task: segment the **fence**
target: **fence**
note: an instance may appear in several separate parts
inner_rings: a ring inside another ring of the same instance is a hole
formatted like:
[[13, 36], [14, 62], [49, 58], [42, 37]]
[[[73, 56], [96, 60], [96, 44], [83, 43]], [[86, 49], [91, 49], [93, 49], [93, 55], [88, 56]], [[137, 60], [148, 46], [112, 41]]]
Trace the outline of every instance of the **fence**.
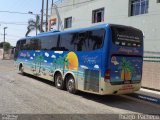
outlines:
[[142, 83], [142, 87], [145, 87], [151, 89], [160, 90], [160, 57], [158, 56], [145, 56], [144, 59], [143, 70]]

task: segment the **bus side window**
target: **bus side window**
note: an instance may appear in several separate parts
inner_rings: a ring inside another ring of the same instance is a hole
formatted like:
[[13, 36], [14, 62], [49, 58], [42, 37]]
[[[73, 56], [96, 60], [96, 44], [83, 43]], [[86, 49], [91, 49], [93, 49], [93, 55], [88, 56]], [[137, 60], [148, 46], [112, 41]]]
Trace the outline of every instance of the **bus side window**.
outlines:
[[89, 38], [88, 42], [89, 40], [89, 47], [88, 45], [89, 51], [90, 51], [98, 49], [100, 49], [102, 46], [104, 39], [105, 30], [101, 29], [99, 30], [97, 30], [89, 31], [89, 35], [88, 40]]
[[76, 35], [76, 33], [68, 33], [66, 34], [61, 34], [60, 37], [60, 49], [63, 51], [74, 51], [75, 49]]
[[41, 47], [40, 44], [41, 41], [37, 38], [35, 38], [30, 41], [30, 45], [29, 46], [31, 47], [28, 47], [32, 50], [40, 50]]
[[20, 50], [20, 41], [18, 41], [16, 45], [16, 50]]
[[31, 41], [30, 43], [31, 40], [29, 39], [25, 41], [27, 42], [26, 43], [24, 49], [27, 50], [31, 50], [31, 43], [30, 45]]
[[57, 50], [58, 49], [57, 46], [58, 39], [59, 35], [54, 35], [50, 36], [42, 37], [40, 41], [42, 42], [40, 42], [41, 46], [40, 44], [42, 50]]
[[26, 43], [26, 39], [24, 39], [20, 41], [20, 50], [24, 50], [24, 47]]
[[16, 45], [14, 56], [15, 61], [16, 60], [18, 56], [18, 53], [20, 49], [20, 42], [22, 41], [19, 40]]
[[92, 51], [98, 49], [100, 49], [102, 46], [104, 40], [105, 30], [101, 29], [97, 30], [95, 30], [83, 32], [79, 33], [78, 37], [77, 50], [78, 51]]
[[87, 51], [87, 41], [88, 33], [86, 30], [85, 32], [81, 32], [78, 34], [77, 47], [77, 51]]

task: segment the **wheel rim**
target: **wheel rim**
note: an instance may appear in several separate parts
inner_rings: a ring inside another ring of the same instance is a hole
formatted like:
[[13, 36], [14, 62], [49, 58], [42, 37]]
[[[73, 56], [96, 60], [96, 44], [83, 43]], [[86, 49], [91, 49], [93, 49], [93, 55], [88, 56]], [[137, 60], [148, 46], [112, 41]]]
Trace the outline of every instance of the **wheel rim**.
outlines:
[[57, 79], [57, 85], [59, 88], [62, 84], [62, 81], [61, 76], [58, 76]]
[[72, 79], [71, 78], [68, 82], [68, 88], [69, 90], [73, 90], [74, 86], [74, 80]]

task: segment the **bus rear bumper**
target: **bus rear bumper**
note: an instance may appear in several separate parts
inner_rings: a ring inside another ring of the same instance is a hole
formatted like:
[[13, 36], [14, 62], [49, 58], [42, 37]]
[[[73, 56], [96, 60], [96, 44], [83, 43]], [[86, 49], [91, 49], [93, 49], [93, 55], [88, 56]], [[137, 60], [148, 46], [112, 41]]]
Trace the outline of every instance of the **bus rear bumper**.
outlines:
[[102, 89], [101, 88], [100, 95], [116, 95], [127, 94], [132, 93], [136, 91], [140, 90], [141, 86], [140, 82], [139, 84], [131, 84], [117, 85], [108, 85]]

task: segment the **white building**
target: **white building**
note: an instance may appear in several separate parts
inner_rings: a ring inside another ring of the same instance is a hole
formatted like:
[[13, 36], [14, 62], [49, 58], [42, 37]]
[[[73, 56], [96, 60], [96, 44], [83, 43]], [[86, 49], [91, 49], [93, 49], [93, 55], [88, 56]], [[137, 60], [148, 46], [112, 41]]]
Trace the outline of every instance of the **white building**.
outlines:
[[[87, 27], [90, 26], [105, 23], [109, 23], [127, 25], [132, 26], [138, 28], [142, 30], [144, 34], [144, 43], [145, 51], [160, 52], [160, 0], [62, 0], [57, 4], [57, 8], [63, 25], [65, 30], [68, 29]], [[53, 5], [51, 12], [51, 22], [55, 22], [54, 26], [55, 28], [58, 24], [58, 18]]]

